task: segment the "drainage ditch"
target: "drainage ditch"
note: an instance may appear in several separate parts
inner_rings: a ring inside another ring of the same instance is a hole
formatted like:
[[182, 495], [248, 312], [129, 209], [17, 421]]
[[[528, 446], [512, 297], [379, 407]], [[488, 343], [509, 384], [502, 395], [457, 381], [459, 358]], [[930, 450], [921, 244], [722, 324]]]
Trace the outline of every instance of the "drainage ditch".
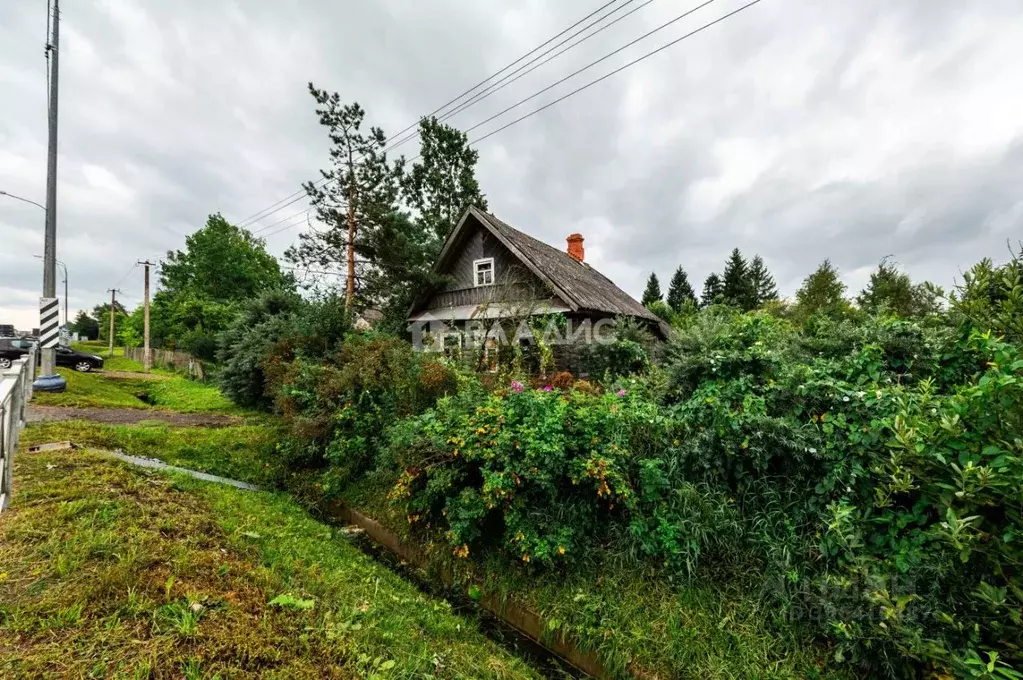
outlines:
[[467, 619], [477, 621], [481, 632], [513, 655], [523, 659], [547, 678], [585, 678], [589, 676], [480, 605], [470, 597], [452, 588], [442, 585], [377, 543], [361, 527], [329, 518], [320, 518], [333, 524], [342, 526], [341, 537], [348, 543], [375, 561], [414, 585], [422, 592], [431, 597], [444, 600], [451, 604], [453, 612]]

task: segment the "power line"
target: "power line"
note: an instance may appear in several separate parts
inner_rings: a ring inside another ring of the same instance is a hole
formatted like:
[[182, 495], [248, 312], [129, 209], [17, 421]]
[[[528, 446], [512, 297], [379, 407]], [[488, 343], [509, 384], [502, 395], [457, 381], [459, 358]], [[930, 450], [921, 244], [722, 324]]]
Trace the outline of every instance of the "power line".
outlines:
[[[752, 1], [674, 40], [667, 43], [576, 89], [488, 133], [469, 142], [470, 146], [478, 143], [555, 105], [629, 68], [634, 65], [667, 49], [698, 33], [717, 24], [762, 1], [763, 0], [752, 0]], [[470, 129], [474, 129], [487, 122], [494, 117]], [[709, 0], [703, 4], [708, 4], [715, 0]], [[524, 102], [534, 97], [528, 97]], [[515, 108], [518, 104], [508, 109]]]
[[[563, 35], [620, 0], [611, 0], [559, 33], [520, 57], [427, 115], [426, 117], [434, 116], [461, 99], [470, 94], [478, 88], [515, 65], [535, 52], [545, 47]], [[278, 211], [300, 200], [304, 193], [304, 189], [293, 193], [268, 207], [253, 214], [241, 221], [237, 226], [244, 226], [252, 221], [257, 221], [268, 215]], [[416, 127], [422, 117], [389, 139], [391, 141]], [[627, 4], [634, 0], [628, 0]]]
[[[624, 8], [628, 3], [599, 18], [582, 29], [520, 67], [475, 95], [469, 101], [465, 102], [452, 111], [441, 116], [438, 121], [443, 122], [468, 109], [564, 54], [635, 13], [655, 1], [647, 0], [645, 2], [564, 48], [539, 63], [535, 63], [573, 38], [584, 32], [601, 21]], [[390, 151], [418, 137], [420, 133], [417, 129], [412, 134], [389, 147], [384, 151]]]
[[[488, 133], [470, 141], [468, 145], [472, 146], [537, 114], [669, 48], [757, 4], [763, 0], [754, 0], [675, 39], [621, 66], [598, 78], [593, 80], [542, 106]], [[709, 0], [659, 27], [653, 31], [583, 68], [569, 76], [508, 108], [504, 111], [470, 128], [466, 132], [476, 129], [497, 117], [532, 99], [564, 81], [634, 44], [640, 40], [715, 1]], [[270, 236], [298, 225], [293, 224], [267, 236]], [[417, 156], [410, 160], [414, 161], [421, 156]]]
[[[529, 101], [547, 92], [561, 84], [599, 64], [672, 25], [716, 1], [717, 0], [706, 0], [699, 5], [668, 21], [639, 37], [577, 70], [561, 79], [508, 107], [500, 112], [473, 126], [463, 132], [467, 133], [477, 129]], [[678, 42], [674, 41], [652, 52], [597, 80], [590, 83], [587, 87], [644, 59]], [[711, 22], [695, 32], [697, 32], [717, 22]], [[563, 97], [551, 103], [556, 103], [568, 97]], [[730, 14], [721, 19], [727, 18]], [[685, 39], [688, 35], [680, 39]]]

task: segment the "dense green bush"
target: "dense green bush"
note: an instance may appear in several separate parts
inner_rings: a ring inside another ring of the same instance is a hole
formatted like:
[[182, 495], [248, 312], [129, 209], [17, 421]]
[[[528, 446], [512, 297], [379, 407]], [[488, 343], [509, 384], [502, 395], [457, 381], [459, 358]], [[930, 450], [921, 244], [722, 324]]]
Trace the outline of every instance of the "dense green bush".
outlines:
[[713, 305], [677, 323], [677, 335], [654, 366], [642, 330], [626, 323], [612, 342], [594, 350], [594, 382], [575, 382], [566, 373], [541, 382], [500, 378], [488, 384], [387, 335], [350, 335], [342, 326], [315, 326], [297, 317], [290, 334], [273, 342], [248, 340], [243, 332], [228, 342], [238, 354], [224, 369], [238, 378], [237, 395], [256, 390], [258, 367], [290, 432], [279, 453], [291, 466], [329, 466], [334, 479], [383, 481], [391, 486], [388, 503], [408, 520], [409, 532], [459, 558], [505, 556], [525, 569], [573, 568], [603, 550], [665, 579], [759, 578], [772, 610], [829, 638], [837, 658], [865, 677], [1023, 677], [1011, 669], [1023, 664], [1023, 290], [1019, 258], [1001, 267], [981, 262], [952, 296], [948, 313], [935, 308], [914, 320], [893, 316], [881, 305], [879, 314], [815, 312], [791, 316], [771, 309], [748, 313]]
[[325, 360], [315, 360], [301, 357], [279, 366], [271, 382], [276, 389], [275, 409], [282, 414], [296, 440], [289, 445], [300, 448], [305, 453], [295, 456], [313, 464], [329, 463], [344, 469], [348, 475], [358, 475], [372, 459], [389, 426], [399, 419], [419, 413], [433, 405], [440, 396], [454, 391], [456, 384], [453, 372], [437, 358], [415, 352], [409, 343], [392, 336], [355, 334], [348, 337], [336, 353]]

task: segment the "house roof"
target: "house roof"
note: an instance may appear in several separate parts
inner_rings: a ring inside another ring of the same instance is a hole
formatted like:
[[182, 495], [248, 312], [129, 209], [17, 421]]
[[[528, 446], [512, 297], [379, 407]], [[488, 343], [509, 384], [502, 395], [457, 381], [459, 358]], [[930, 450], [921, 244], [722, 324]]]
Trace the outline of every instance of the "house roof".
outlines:
[[656, 323], [662, 320], [618, 287], [609, 279], [585, 262], [580, 262], [561, 250], [555, 248], [512, 227], [495, 216], [471, 206], [449, 236], [434, 269], [439, 270], [453, 253], [463, 231], [471, 216], [500, 241], [529, 269], [568, 305], [572, 311], [588, 311], [614, 315], [626, 315], [641, 318]]

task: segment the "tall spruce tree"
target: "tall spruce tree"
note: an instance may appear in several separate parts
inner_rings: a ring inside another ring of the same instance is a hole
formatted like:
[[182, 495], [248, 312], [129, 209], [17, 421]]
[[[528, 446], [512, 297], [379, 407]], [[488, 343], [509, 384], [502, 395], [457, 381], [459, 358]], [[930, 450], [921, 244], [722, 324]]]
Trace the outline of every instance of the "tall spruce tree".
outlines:
[[768, 270], [761, 256], [756, 255], [751, 262], [749, 269], [749, 277], [753, 290], [753, 299], [755, 307], [759, 307], [766, 302], [778, 299], [778, 293], [775, 280]]
[[323, 230], [310, 230], [299, 235], [299, 243], [286, 251], [285, 256], [288, 260], [306, 266], [327, 267], [345, 261], [345, 302], [347, 310], [352, 308], [361, 282], [365, 278], [357, 268], [373, 268], [373, 261], [358, 261], [357, 255], [371, 255], [375, 232], [385, 229], [398, 212], [399, 181], [402, 174], [401, 164], [390, 165], [384, 152], [387, 138], [382, 129], [373, 126], [364, 131], [365, 111], [358, 103], [343, 104], [338, 94], [318, 89], [310, 82], [309, 89], [317, 105], [316, 112], [331, 142], [329, 169], [320, 171], [320, 182], [307, 182], [304, 186], [319, 220], [327, 227]]
[[652, 272], [647, 282], [641, 301], [644, 306], [646, 306], [656, 301], [662, 300], [662, 294], [658, 278], [656, 273]]
[[695, 292], [690, 284], [686, 273], [680, 265], [675, 272], [670, 282], [666, 302], [675, 312], [680, 312], [687, 301], [696, 302]]
[[750, 270], [749, 265], [738, 248], [734, 248], [729, 258], [726, 262], [722, 277], [723, 295], [727, 303], [748, 311], [755, 308], [756, 304], [754, 288], [750, 276]]
[[720, 277], [715, 273], [711, 273], [705, 280], [703, 290], [701, 297], [701, 306], [707, 307], [717, 302], [719, 298], [723, 296], [724, 287]]

